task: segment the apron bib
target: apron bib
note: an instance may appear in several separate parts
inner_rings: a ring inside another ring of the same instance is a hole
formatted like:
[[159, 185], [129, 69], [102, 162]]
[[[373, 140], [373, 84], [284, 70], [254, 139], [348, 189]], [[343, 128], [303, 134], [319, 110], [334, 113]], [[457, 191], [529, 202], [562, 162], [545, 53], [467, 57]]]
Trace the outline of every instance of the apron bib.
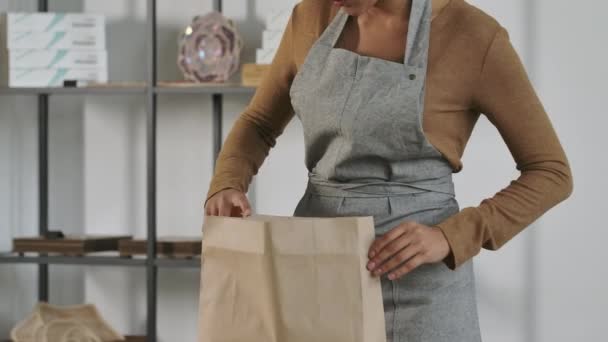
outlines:
[[[361, 55], [335, 46], [349, 15], [341, 8], [308, 53], [290, 88], [292, 106], [303, 127], [305, 147], [305, 163], [308, 170], [307, 188], [294, 210], [293, 216], [322, 217], [355, 216], [373, 216], [377, 237], [407, 219], [428, 225], [433, 225], [460, 211], [455, 195], [451, 165], [425, 137], [422, 126], [431, 13], [431, 0], [412, 0], [404, 60], [400, 63]], [[442, 262], [421, 265], [399, 279], [391, 281], [385, 275], [381, 279], [388, 342], [481, 342], [476, 301], [473, 263], [472, 259], [452, 271]]]

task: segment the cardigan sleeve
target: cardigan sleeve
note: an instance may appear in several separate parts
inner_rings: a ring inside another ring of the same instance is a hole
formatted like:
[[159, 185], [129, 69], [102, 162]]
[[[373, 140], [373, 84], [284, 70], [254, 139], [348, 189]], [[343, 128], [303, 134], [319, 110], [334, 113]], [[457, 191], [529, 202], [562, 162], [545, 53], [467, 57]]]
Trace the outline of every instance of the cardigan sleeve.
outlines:
[[205, 207], [209, 198], [221, 190], [229, 188], [233, 188], [246, 193], [253, 178], [269, 153], [270, 149], [275, 146], [277, 137], [282, 134], [285, 128], [294, 115], [289, 94], [289, 90], [296, 71], [293, 55], [294, 29], [294, 24], [299, 8], [299, 3], [294, 7], [273, 60], [250, 102], [237, 118], [225, 140], [217, 158], [215, 170], [209, 186], [204, 205]]
[[451, 250], [449, 254], [443, 261], [452, 271], [479, 253], [481, 248], [495, 251], [533, 222], [548, 210], [569, 197], [573, 190], [573, 183], [570, 165], [549, 117], [539, 99], [528, 77], [520, 58], [511, 43], [507, 30], [500, 24], [486, 52], [477, 83], [474, 87], [472, 102], [476, 113], [483, 113], [496, 128], [506, 144], [521, 175], [491, 197], [483, 199], [477, 207], [467, 207], [436, 225], [445, 235]]

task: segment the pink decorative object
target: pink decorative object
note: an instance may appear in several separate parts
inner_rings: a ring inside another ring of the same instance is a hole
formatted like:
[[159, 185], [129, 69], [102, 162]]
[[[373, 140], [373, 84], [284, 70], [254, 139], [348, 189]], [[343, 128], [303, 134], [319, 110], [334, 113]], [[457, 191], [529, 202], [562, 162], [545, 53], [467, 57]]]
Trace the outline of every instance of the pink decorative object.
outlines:
[[217, 11], [213, 11], [205, 15], [194, 17], [191, 24], [180, 34], [178, 59], [177, 64], [187, 80], [197, 82], [222, 82], [227, 80], [239, 69], [240, 53], [243, 45], [242, 40], [232, 20], [227, 18]]

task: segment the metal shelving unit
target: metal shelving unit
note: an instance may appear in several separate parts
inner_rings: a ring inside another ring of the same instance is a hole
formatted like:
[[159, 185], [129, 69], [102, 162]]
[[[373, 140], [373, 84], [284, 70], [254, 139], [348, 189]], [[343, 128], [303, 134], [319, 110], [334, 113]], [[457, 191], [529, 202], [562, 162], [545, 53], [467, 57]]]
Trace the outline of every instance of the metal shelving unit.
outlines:
[[225, 94], [252, 94], [255, 89], [254, 87], [240, 86], [239, 85], [227, 84], [228, 85], [217, 86], [213, 85], [197, 87], [169, 87], [157, 86], [154, 90], [156, 94], [209, 94], [213, 95], [216, 94], [220, 95]]
[[[147, 313], [146, 335], [148, 342], [155, 342], [157, 338], [157, 276], [159, 268], [200, 268], [200, 259], [187, 260], [158, 258], [156, 248], [157, 235], [156, 183], [157, 103], [159, 94], [205, 94], [211, 96], [213, 116], [213, 168], [222, 143], [223, 98], [224, 94], [254, 94], [255, 87], [242, 86], [234, 83], [202, 85], [198, 86], [169, 86], [158, 83], [157, 76], [157, 0], [147, 0], [147, 78], [145, 84], [138, 86], [67, 88], [0, 88], [0, 96], [31, 95], [37, 96], [38, 102], [39, 185], [39, 235], [45, 235], [48, 231], [48, 210], [49, 206], [48, 181], [48, 131], [49, 97], [57, 95], [130, 95], [145, 96], [147, 114], [146, 119], [146, 162], [147, 194], [146, 198], [147, 236], [147, 255], [141, 258], [124, 258], [117, 256], [85, 256], [81, 257], [41, 255], [33, 256], [26, 255], [22, 256], [11, 253], [0, 254], [0, 264], [31, 264], [38, 265], [38, 300], [49, 301], [49, 265], [113, 266], [134, 267], [144, 267], [146, 271]], [[38, 0], [38, 11], [47, 13], [49, 0]], [[213, 9], [222, 12], [222, 0], [213, 0]]]
[[12, 88], [0, 87], [0, 96], [17, 95], [90, 95], [127, 95], [131, 94], [136, 95], [143, 95], [146, 89], [143, 87], [100, 87], [78, 88]]

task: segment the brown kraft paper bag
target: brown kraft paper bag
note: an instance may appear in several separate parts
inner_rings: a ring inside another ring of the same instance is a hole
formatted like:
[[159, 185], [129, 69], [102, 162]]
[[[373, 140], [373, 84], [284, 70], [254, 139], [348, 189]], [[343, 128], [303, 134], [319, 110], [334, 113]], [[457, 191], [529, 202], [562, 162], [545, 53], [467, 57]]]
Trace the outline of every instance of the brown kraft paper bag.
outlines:
[[201, 286], [199, 300], [198, 342], [386, 342], [385, 325], [380, 280], [366, 269], [368, 249], [374, 238], [374, 225], [372, 216], [319, 218], [264, 215], [253, 215], [246, 217], [206, 216], [203, 226]]

